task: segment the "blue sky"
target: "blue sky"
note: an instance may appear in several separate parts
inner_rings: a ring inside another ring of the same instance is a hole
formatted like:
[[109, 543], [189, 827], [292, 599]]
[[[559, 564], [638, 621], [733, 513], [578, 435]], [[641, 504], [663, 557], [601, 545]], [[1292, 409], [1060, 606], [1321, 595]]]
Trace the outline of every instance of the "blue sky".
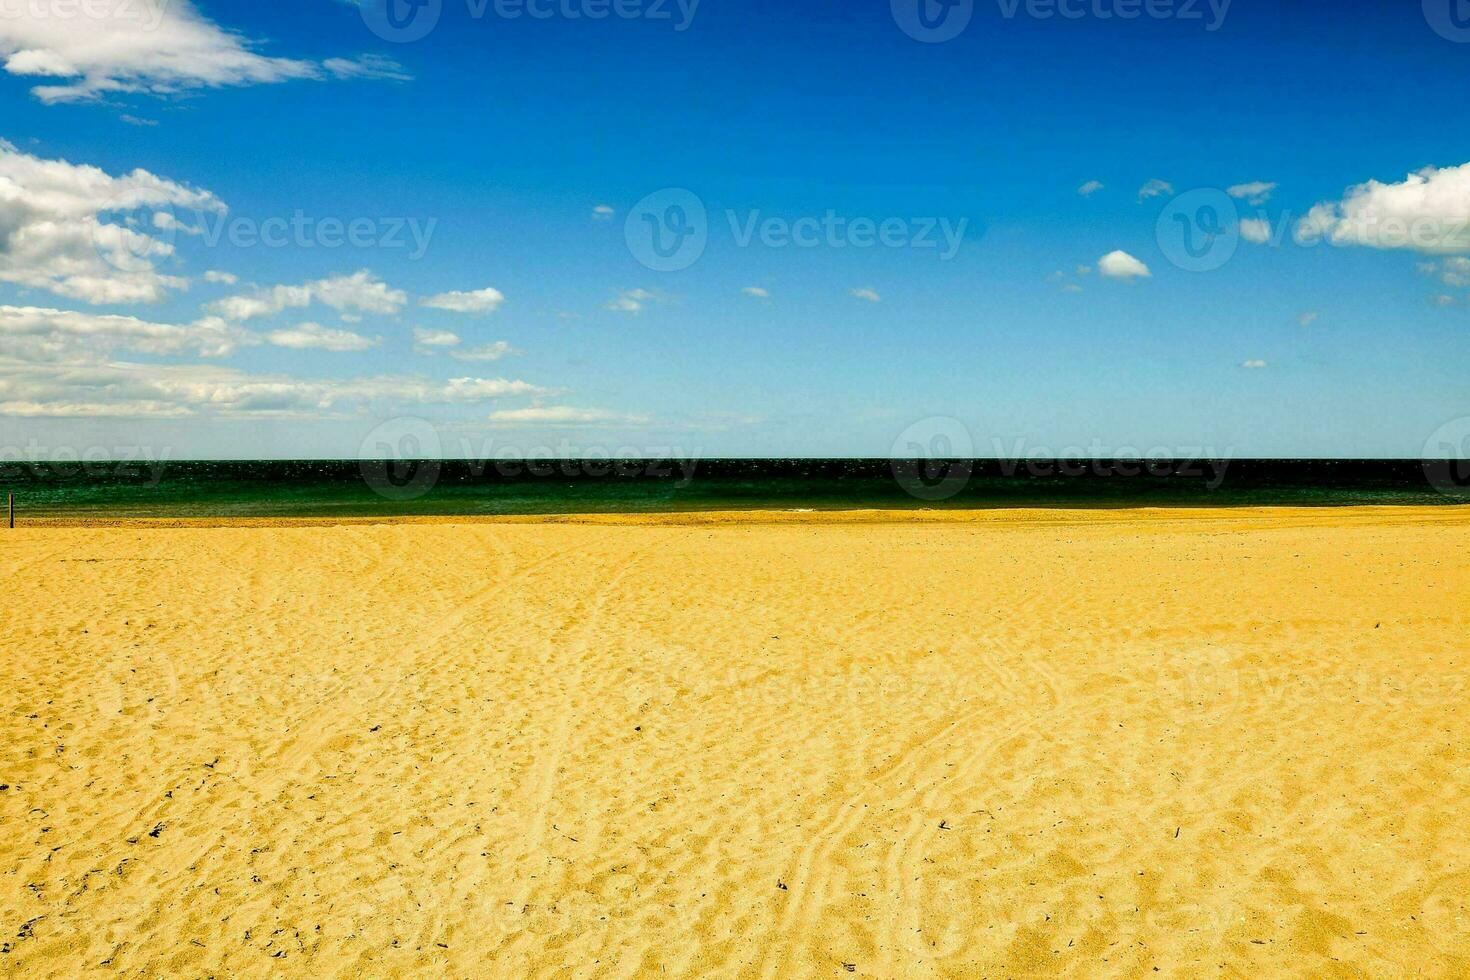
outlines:
[[[1150, 450], [1286, 456], [1417, 456], [1433, 433], [1470, 412], [1470, 130], [1463, 125], [1470, 38], [1414, 4], [1173, 3], [1125, 20], [1130, 0], [1073, 0], [1065, 18], [1042, 0], [976, 2], [954, 38], [917, 41], [907, 0], [842, 4], [624, 0], [629, 17], [588, 18], [599, 0], [558, 0], [541, 19], [451, 0], [423, 39], [395, 44], [369, 29], [375, 14], [339, 0], [276, 3], [98, 0], [90, 15], [65, 15], [64, 0], [0, 0], [0, 400], [0, 445], [31, 451], [142, 446], [173, 456], [354, 456], [385, 420], [424, 418], [445, 453], [671, 447], [703, 455], [879, 455], [958, 420], [975, 453]], [[647, 221], [665, 222], [671, 188], [693, 195], [704, 251], [671, 272], [645, 265]], [[304, 225], [277, 248], [252, 238], [299, 216]], [[365, 228], [359, 245], [333, 245], [332, 221]], [[1196, 261], [1179, 250], [1184, 233], [1217, 250]], [[886, 221], [890, 244], [869, 241]]]

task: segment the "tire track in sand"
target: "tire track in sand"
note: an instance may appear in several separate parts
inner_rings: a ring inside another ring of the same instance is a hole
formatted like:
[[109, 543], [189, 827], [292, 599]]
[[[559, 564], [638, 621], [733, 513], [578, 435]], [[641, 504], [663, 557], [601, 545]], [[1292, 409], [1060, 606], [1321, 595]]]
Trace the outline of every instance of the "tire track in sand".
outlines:
[[[237, 780], [247, 776], [248, 795], [259, 805], [276, 798], [298, 774], [302, 764], [321, 751], [324, 745], [346, 725], [354, 724], [364, 711], [398, 695], [403, 686], [423, 669], [431, 668], [454, 654], [453, 649], [439, 650], [438, 642], [470, 622], [475, 613], [519, 582], [520, 564], [491, 528], [487, 536], [500, 555], [501, 572], [495, 580], [458, 603], [453, 610], [435, 622], [427, 631], [398, 653], [398, 660], [417, 664], [418, 669], [408, 671], [366, 700], [354, 712], [330, 712], [319, 710], [322, 705], [343, 694], [352, 684], [352, 679], [345, 680], [287, 726], [288, 732], [300, 725], [291, 740], [283, 742], [274, 754], [255, 760], [231, 774]], [[188, 860], [177, 864], [174, 873], [198, 866], [219, 844], [211, 840]], [[528, 570], [541, 568], [579, 549], [574, 545], [543, 556], [529, 566]], [[424, 662], [412, 661], [416, 654], [437, 650], [439, 654]]]
[[[865, 778], [865, 788], [833, 807], [833, 815], [802, 850], [793, 869], [787, 875], [789, 897], [779, 921], [777, 942], [767, 945], [760, 976], [768, 978], [787, 973], [799, 936], [809, 935], [820, 915], [820, 903], [828, 888], [831, 877], [831, 856], [837, 848], [861, 823], [871, 806], [890, 798], [879, 790], [892, 778], [904, 779], [923, 770], [924, 753], [956, 730], [964, 727], [996, 707], [988, 701], [952, 716], [927, 735], [911, 743], [890, 762]], [[1013, 693], [1016, 674], [991, 655], [985, 666], [998, 679], [1001, 690]]]
[[899, 806], [907, 806], [913, 811], [904, 832], [893, 844], [884, 863], [884, 894], [898, 894], [876, 970], [880, 976], [901, 976], [904, 969], [895, 962], [900, 948], [915, 961], [926, 955], [919, 939], [922, 933], [923, 878], [921, 863], [931, 841], [940, 831], [939, 822], [932, 817], [948, 785], [963, 785], [994, 759], [999, 751], [1009, 743], [1070, 712], [1073, 708], [1071, 700], [1064, 697], [1056, 674], [1033, 656], [1026, 658], [1033, 671], [1045, 681], [1051, 706], [1004, 731], [995, 733], [964, 754], [957, 768], [945, 772], [943, 755], [938, 761], [941, 772], [921, 787], [916, 784], [900, 801]]
[[[555, 793], [563, 758], [567, 755], [574, 735], [573, 722], [576, 711], [576, 695], [585, 677], [589, 659], [586, 654], [611, 594], [643, 555], [635, 551], [623, 561], [592, 594], [579, 601], [557, 633], [575, 632], [577, 639], [569, 645], [567, 654], [572, 660], [568, 681], [563, 687], [562, 704], [557, 712], [555, 728], [528, 778], [534, 786], [522, 848], [522, 860], [528, 862], [543, 848], [550, 819], [549, 812]], [[531, 888], [529, 876], [521, 874], [511, 904], [514, 908], [524, 907], [529, 903]], [[556, 669], [549, 657], [541, 666], [546, 670]], [[524, 933], [518, 939], [534, 940], [534, 936]], [[555, 652], [557, 645], [553, 642], [547, 648]]]

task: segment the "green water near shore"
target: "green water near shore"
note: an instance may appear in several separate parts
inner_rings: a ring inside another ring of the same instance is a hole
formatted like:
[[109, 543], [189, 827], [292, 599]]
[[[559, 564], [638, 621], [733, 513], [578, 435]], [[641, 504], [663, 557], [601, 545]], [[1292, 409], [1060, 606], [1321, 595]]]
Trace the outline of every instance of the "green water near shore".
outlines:
[[53, 517], [297, 517], [508, 514], [637, 513], [732, 509], [868, 509], [1029, 507], [1433, 505], [1470, 502], [1470, 465], [1429, 468], [1417, 461], [1265, 460], [1178, 461], [1147, 466], [1136, 461], [1009, 461], [766, 460], [570, 460], [487, 464], [470, 461], [206, 461], [0, 464], [0, 490], [16, 493], [18, 514]]

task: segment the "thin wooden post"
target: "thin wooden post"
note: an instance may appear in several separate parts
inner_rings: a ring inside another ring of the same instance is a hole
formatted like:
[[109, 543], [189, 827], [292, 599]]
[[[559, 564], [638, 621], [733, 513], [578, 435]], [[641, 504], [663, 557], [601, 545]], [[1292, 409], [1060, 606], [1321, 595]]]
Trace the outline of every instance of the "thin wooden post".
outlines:
[[14, 529], [14, 494], [12, 492], [7, 494], [8, 500], [8, 512], [9, 528]]

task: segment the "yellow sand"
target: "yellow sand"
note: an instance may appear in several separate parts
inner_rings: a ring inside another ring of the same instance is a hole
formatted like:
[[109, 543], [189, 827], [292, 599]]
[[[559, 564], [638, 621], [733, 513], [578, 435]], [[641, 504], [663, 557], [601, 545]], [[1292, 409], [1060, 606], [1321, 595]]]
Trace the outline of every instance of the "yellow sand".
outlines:
[[993, 976], [1467, 976], [1470, 960], [1470, 510], [1448, 508], [746, 517], [278, 526], [134, 526], [0, 530], [4, 628], [0, 635], [0, 970], [27, 979], [105, 969], [136, 976]]

